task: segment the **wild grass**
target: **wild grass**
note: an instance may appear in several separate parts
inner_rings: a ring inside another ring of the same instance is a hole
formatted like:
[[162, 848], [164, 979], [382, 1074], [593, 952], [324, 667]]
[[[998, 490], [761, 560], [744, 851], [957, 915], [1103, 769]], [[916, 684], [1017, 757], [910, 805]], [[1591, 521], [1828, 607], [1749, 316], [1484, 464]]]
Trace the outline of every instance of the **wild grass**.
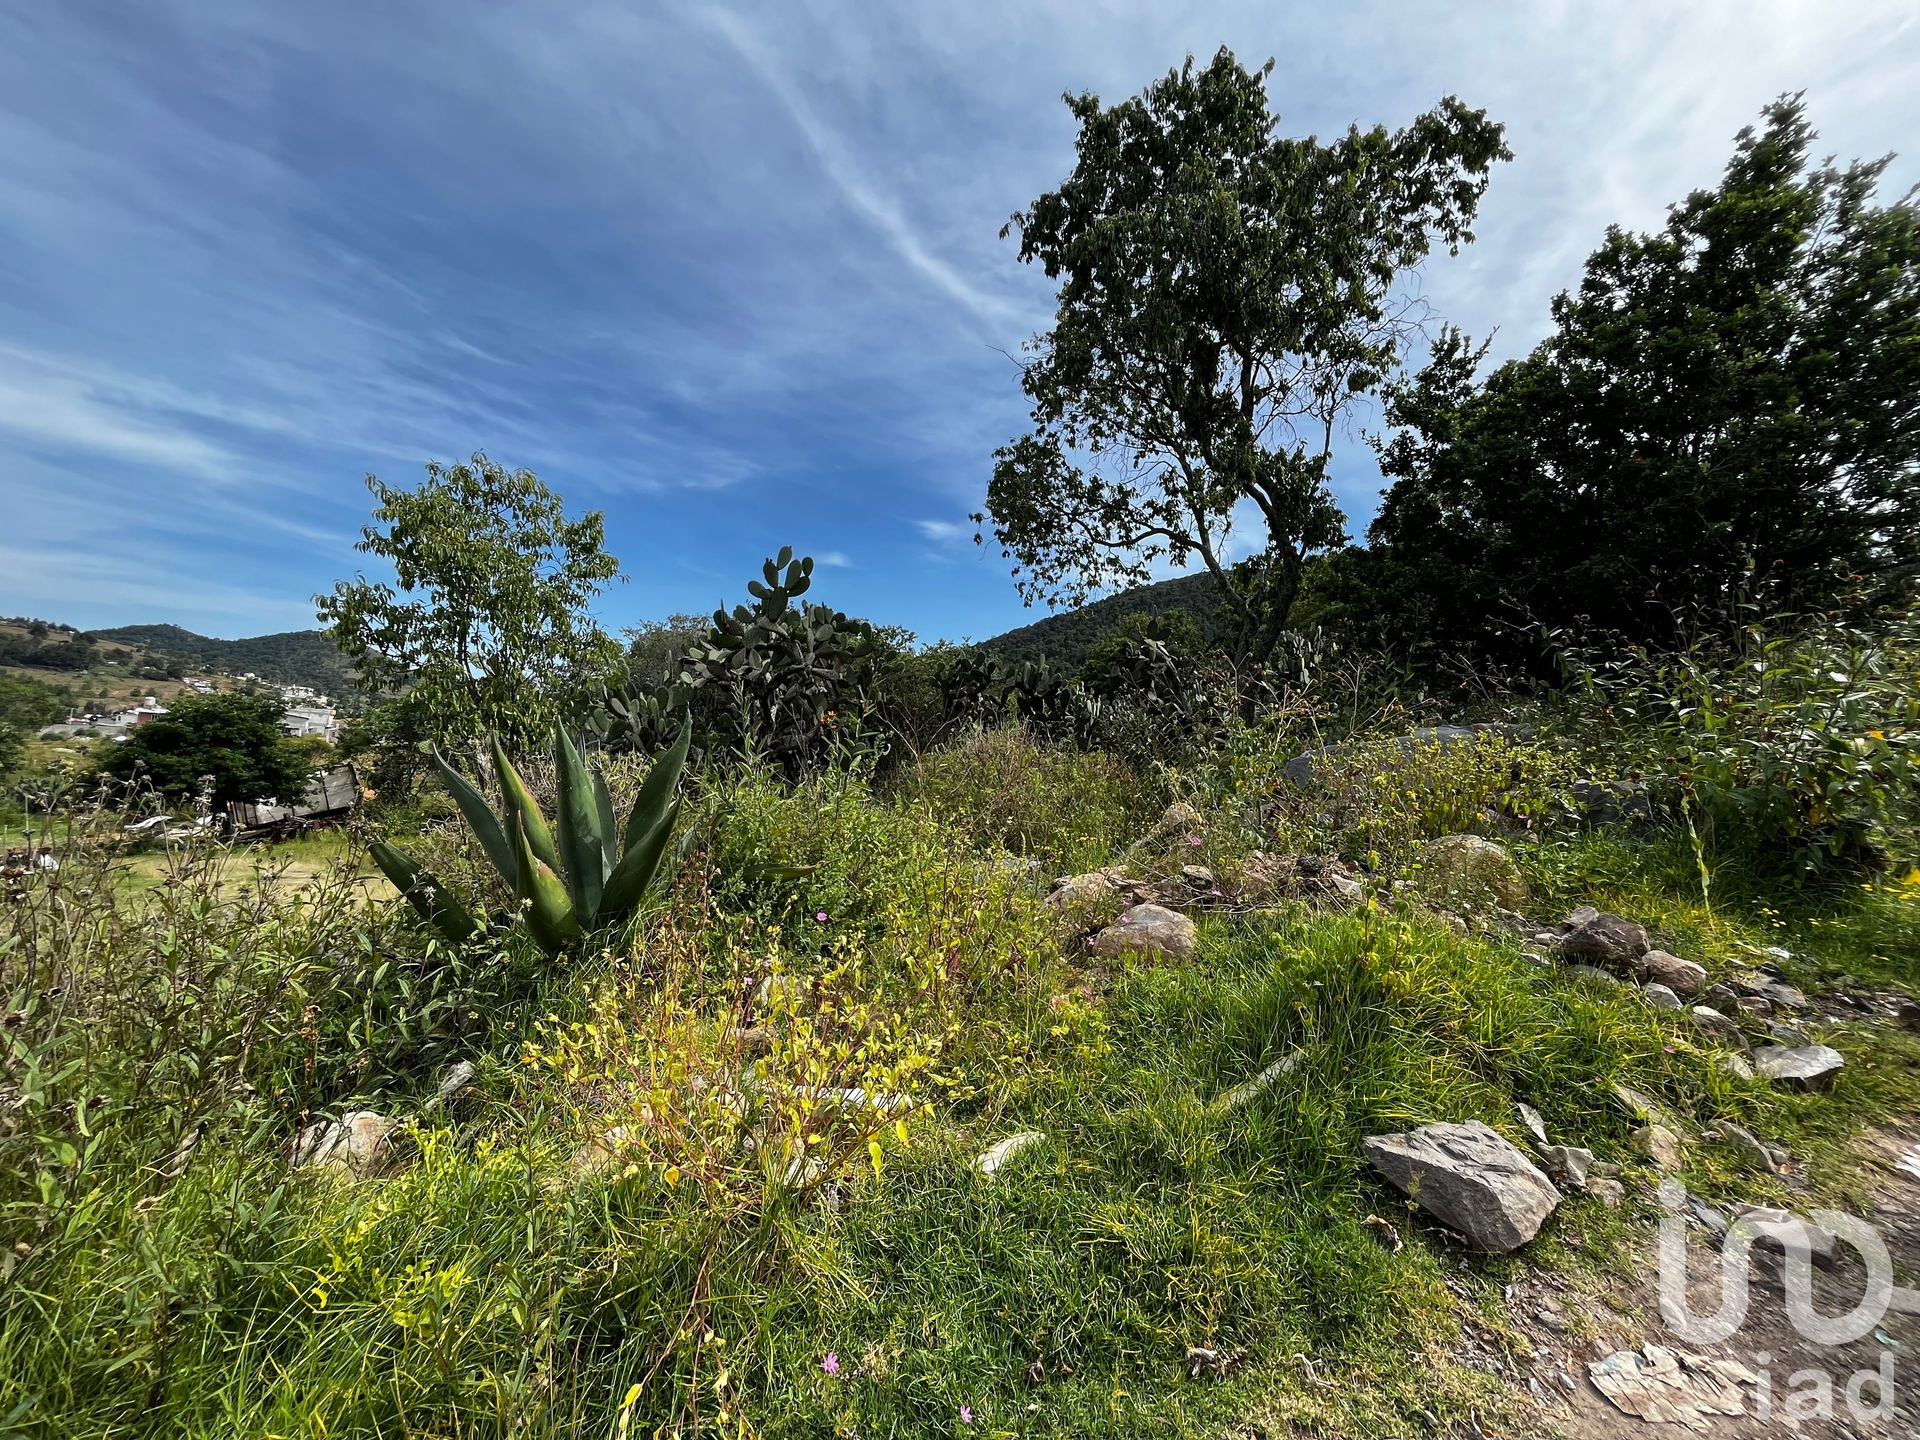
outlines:
[[[694, 854], [668, 904], [597, 953], [553, 966], [511, 935], [473, 953], [447, 951], [391, 904], [348, 900], [360, 861], [350, 850], [316, 886], [229, 886], [209, 863], [135, 894], [80, 858], [0, 919], [8, 1023], [0, 1034], [1, 1430], [48, 1436], [1208, 1435], [1241, 1426], [1383, 1436], [1515, 1405], [1511, 1390], [1450, 1358], [1460, 1331], [1529, 1263], [1578, 1273], [1630, 1265], [1646, 1176], [1611, 1083], [1644, 1090], [1691, 1124], [1736, 1117], [1819, 1165], [1816, 1194], [1846, 1193], [1840, 1146], [1849, 1131], [1916, 1104], [1912, 1040], [1840, 1027], [1849, 1066], [1831, 1097], [1790, 1097], [1728, 1075], [1681, 1020], [1522, 960], [1517, 940], [1468, 934], [1388, 896], [1345, 915], [1294, 909], [1205, 919], [1189, 964], [1093, 963], [1041, 901], [1045, 877], [1114, 859], [1173, 792], [1202, 802], [1203, 856], [1224, 862], [1275, 831], [1260, 762], [1145, 781], [1109, 761], [1048, 751], [1021, 737], [979, 737], [928, 758], [878, 799], [858, 775], [828, 774], [791, 789], [754, 773], [705, 781], [690, 806]], [[1717, 974], [1782, 944], [1804, 981], [1910, 986], [1920, 895], [1899, 874], [1804, 886], [1699, 856], [1683, 831], [1641, 838], [1519, 831], [1512, 839], [1543, 919], [1588, 902], [1640, 918]], [[1430, 1121], [1480, 1119], [1517, 1139], [1516, 1101], [1539, 1108], [1555, 1138], [1625, 1167], [1636, 1197], [1624, 1213], [1572, 1197], [1524, 1258], [1471, 1260], [1367, 1172], [1361, 1138]], [[292, 1137], [309, 1118], [367, 1105], [404, 1121], [386, 1174], [352, 1181], [289, 1168]], [[1481, 818], [1484, 766], [1424, 822], [1390, 816], [1396, 857], [1432, 828]], [[1731, 1153], [1703, 1144], [1688, 1152], [1690, 1182], [1755, 1198], [1772, 1192]], [[1352, 828], [1302, 807], [1278, 817], [1288, 848], [1330, 847]], [[993, 1180], [973, 1165], [986, 1145], [1022, 1129], [1046, 1138]], [[445, 874], [487, 883], [444, 825], [420, 840]], [[1243, 1104], [1221, 1103], [1231, 1089], [1292, 1053], [1299, 1063]], [[456, 1057], [477, 1063], [472, 1090], [442, 1105], [435, 1082]], [[1394, 1254], [1368, 1218], [1388, 1220], [1408, 1242]]]

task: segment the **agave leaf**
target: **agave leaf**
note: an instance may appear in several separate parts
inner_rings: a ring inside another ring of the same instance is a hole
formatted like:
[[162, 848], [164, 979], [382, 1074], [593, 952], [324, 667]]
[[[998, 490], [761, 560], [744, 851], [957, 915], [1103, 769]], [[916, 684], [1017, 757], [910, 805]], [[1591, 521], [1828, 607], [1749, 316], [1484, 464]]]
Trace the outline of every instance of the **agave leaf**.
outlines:
[[593, 786], [598, 830], [602, 846], [603, 875], [610, 874], [619, 857], [620, 830], [615, 820], [613, 802], [603, 773], [597, 768], [591, 768], [590, 773]]
[[660, 822], [667, 812], [678, 789], [690, 745], [692, 729], [689, 714], [683, 709], [680, 718], [680, 733], [674, 744], [656, 760], [634, 801], [625, 829], [624, 850], [629, 851]]
[[479, 790], [434, 747], [432, 754], [443, 780], [488, 857], [510, 888], [516, 884], [517, 865], [504, 828]]
[[680, 810], [680, 802], [675, 800], [659, 823], [629, 848], [607, 882], [599, 918], [602, 924], [611, 924], [625, 917], [639, 904], [661, 873], [661, 861]]
[[493, 754], [511, 828], [511, 817], [517, 817], [524, 831], [527, 848], [553, 871], [561, 871], [562, 864], [552, 833], [536, 802], [511, 762], [499, 738], [496, 734], [492, 739]]
[[370, 853], [376, 864], [418, 913], [455, 944], [463, 943], [479, 928], [478, 923], [452, 896], [432, 873], [384, 840], [375, 839], [370, 842]]
[[564, 886], [553, 869], [532, 852], [529, 838], [517, 811], [510, 819], [510, 837], [515, 845], [520, 877], [519, 893], [530, 932], [548, 954], [557, 956], [581, 936], [580, 925]]
[[553, 747], [557, 782], [557, 840], [562, 862], [561, 873], [583, 927], [592, 928], [606, 878], [603, 838], [599, 831], [597, 801], [589, 773], [577, 749], [563, 726], [555, 725]]

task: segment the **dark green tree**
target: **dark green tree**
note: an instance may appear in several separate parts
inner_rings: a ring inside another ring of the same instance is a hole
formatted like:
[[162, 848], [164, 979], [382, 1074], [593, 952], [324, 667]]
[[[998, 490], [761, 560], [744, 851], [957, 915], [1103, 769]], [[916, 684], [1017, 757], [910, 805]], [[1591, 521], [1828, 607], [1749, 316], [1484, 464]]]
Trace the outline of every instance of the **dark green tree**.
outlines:
[[304, 792], [312, 776], [308, 760], [281, 726], [285, 707], [279, 700], [229, 693], [178, 699], [165, 715], [147, 721], [114, 746], [101, 763], [101, 771], [127, 781], [143, 773], [160, 793], [176, 803], [196, 794], [203, 776], [212, 776], [214, 804], [272, 799], [291, 804]]
[[427, 480], [416, 490], [393, 489], [370, 475], [366, 481], [378, 504], [357, 548], [392, 563], [395, 584], [357, 577], [316, 600], [320, 620], [355, 666], [361, 686], [369, 692], [400, 691], [395, 729], [457, 748], [486, 733], [500, 734], [513, 752], [534, 748], [580, 701], [581, 693], [613, 672], [621, 651], [590, 616], [587, 606], [618, 573], [618, 561], [604, 550], [603, 516], [597, 511], [570, 520], [561, 499], [526, 469], [510, 471], [477, 452], [468, 463], [445, 467], [429, 462]]
[[[1438, 242], [1454, 252], [1464, 242], [1494, 161], [1509, 157], [1499, 125], [1450, 97], [1400, 131], [1352, 128], [1333, 141], [1280, 136], [1264, 85], [1273, 65], [1251, 73], [1223, 48], [1204, 69], [1189, 62], [1134, 98], [1106, 107], [1092, 94], [1066, 97], [1079, 126], [1076, 165], [1064, 184], [1013, 217], [1022, 259], [1060, 283], [1054, 328], [1031, 342], [1023, 376], [1035, 428], [997, 452], [986, 512], [1027, 602], [1077, 603], [1096, 588], [1147, 581], [1155, 562], [1204, 563], [1234, 614], [1243, 653], [1264, 659], [1285, 627], [1306, 558], [1343, 540], [1345, 522], [1327, 483], [1334, 438], [1346, 415], [1395, 371], [1422, 311], [1401, 282]], [[1233, 566], [1226, 550], [1230, 528], [1251, 516], [1261, 540], [1253, 557]]]
[[1355, 628], [1446, 654], [1538, 661], [1539, 637], [1525, 623], [1588, 629], [1659, 645], [1715, 614], [1731, 619], [1748, 599], [1807, 612], [1889, 584], [1920, 560], [1920, 212], [1911, 193], [1884, 207], [1872, 201], [1886, 162], [1812, 165], [1804, 104], [1795, 95], [1767, 107], [1761, 127], [1742, 131], [1720, 186], [1692, 194], [1650, 235], [1613, 228], [1590, 258], [1580, 288], [1553, 301], [1554, 333], [1530, 354], [1475, 382], [1484, 348], [1446, 331], [1423, 372], [1389, 391], [1382, 466], [1393, 482], [1370, 533], [1371, 550], [1342, 556], [1342, 612]]

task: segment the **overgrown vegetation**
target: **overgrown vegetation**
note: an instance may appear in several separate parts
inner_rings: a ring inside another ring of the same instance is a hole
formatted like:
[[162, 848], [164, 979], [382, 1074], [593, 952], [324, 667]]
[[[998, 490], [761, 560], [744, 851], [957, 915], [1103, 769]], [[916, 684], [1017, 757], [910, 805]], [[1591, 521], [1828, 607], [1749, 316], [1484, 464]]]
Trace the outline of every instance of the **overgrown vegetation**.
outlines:
[[[397, 587], [348, 580], [320, 604], [380, 701], [359, 724], [381, 803], [318, 862], [127, 829], [129, 817], [293, 784], [273, 705], [238, 695], [183, 703], [137, 732], [99, 773], [50, 769], [17, 787], [50, 863], [15, 857], [0, 882], [0, 1430], [38, 1436], [676, 1436], [1406, 1434], [1490, 1421], [1538, 1431], [1526, 1392], [1456, 1355], [1464, 1328], [1520, 1357], [1525, 1341], [1487, 1318], [1530, 1264], [1573, 1291], [1634, 1271], [1655, 1180], [1622, 1085], [1678, 1117], [1685, 1183], [1725, 1199], [1837, 1200], [1859, 1129], [1920, 1110], [1920, 1040], [1882, 1017], [1914, 1002], [1920, 919], [1920, 638], [1889, 553], [1864, 590], [1775, 613], [1713, 591], [1743, 540], [1704, 546], [1697, 624], [1622, 636], [1571, 617], [1530, 631], [1518, 684], [1485, 669], [1486, 636], [1289, 631], [1311, 553], [1331, 543], [1327, 441], [1278, 435], [1383, 384], [1406, 338], [1393, 281], [1432, 244], [1464, 240], [1501, 131], [1451, 99], [1401, 133], [1356, 130], [1331, 145], [1275, 138], [1261, 80], [1224, 54], [1113, 108], [1083, 96], [1077, 176], [1020, 217], [1023, 254], [1066, 276], [1056, 330], [1028, 378], [1039, 430], [1001, 455], [993, 512], [1043, 589], [1212, 545], [1241, 498], [1269, 512], [1262, 556], [1217, 584], [1241, 631], [1228, 647], [1206, 618], [1131, 617], [1063, 663], [913, 642], [813, 599], [808, 557], [769, 556], [746, 604], [637, 635], [625, 677], [587, 604], [615, 572], [596, 514], [575, 519], [536, 477], [475, 457], [408, 492], [382, 486], [363, 548], [398, 565]], [[1523, 1143], [1519, 1103], [1625, 1183], [1569, 1194], [1521, 1256], [1473, 1259], [1367, 1167], [1362, 1139], [1431, 1122], [1478, 1120]], [[1725, 207], [1766, 234], [1831, 212], [1876, 246], [1864, 291], [1816, 295], [1842, 258], [1738, 293], [1900, 309], [1912, 287], [1906, 209], [1866, 210], [1872, 170], [1805, 177], [1796, 107], [1744, 145], [1725, 192], [1688, 203], [1663, 242], [1614, 236], [1601, 275], [1695, 279], [1724, 257], [1688, 239]], [[1651, 992], [1535, 953], [1545, 925], [1586, 904], [1622, 913], [1710, 981], [1846, 988], [1818, 1032], [1847, 1062], [1826, 1094], [1776, 1088]], [[1820, 475], [1771, 400], [1731, 388], [1720, 439], [1791, 492], [1891, 552], [1912, 421], [1880, 396], [1875, 442]], [[1158, 455], [1158, 487], [1118, 488], [1071, 470], [1076, 445]], [[1560, 500], [1643, 475], [1637, 453], [1532, 474]], [[1734, 1120], [1793, 1152], [1797, 1186], [1702, 1132]], [[1456, 366], [1444, 450], [1517, 373], [1472, 398]], [[1685, 515], [1722, 479], [1667, 455]], [[1413, 445], [1400, 478], [1435, 482], [1464, 456]], [[1872, 350], [1900, 339], [1899, 323], [1826, 337]], [[1617, 325], [1658, 349], [1662, 318], [1632, 310]], [[1849, 351], [1826, 372], [1850, 383], [1885, 357]], [[1767, 320], [1693, 304], [1687, 326]]]

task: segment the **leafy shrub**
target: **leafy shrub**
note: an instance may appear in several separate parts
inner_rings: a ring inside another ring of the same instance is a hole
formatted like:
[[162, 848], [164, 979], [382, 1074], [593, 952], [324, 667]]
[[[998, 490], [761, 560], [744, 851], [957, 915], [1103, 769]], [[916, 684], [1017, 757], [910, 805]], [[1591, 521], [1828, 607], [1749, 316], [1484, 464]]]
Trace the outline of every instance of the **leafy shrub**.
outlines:
[[1314, 770], [1312, 822], [1341, 855], [1376, 868], [1399, 868], [1412, 860], [1421, 843], [1450, 833], [1490, 833], [1543, 828], [1562, 814], [1561, 800], [1576, 771], [1567, 752], [1545, 743], [1487, 730], [1446, 743], [1424, 742], [1403, 735], [1355, 740], [1322, 753]]
[[997, 847], [1059, 870], [1085, 869], [1104, 862], [1151, 817], [1154, 809], [1138, 776], [1118, 761], [1100, 752], [1080, 752], [1046, 744], [1018, 726], [976, 731], [959, 742], [918, 758], [896, 781], [895, 795], [925, 806], [946, 825], [981, 844]]
[[1872, 859], [1876, 833], [1913, 824], [1920, 815], [1920, 619], [1907, 610], [1871, 628], [1832, 618], [1759, 617], [1729, 638], [1709, 632], [1673, 654], [1637, 648], [1615, 653], [1568, 652], [1564, 660], [1576, 684], [1574, 719], [1589, 743], [1661, 779], [1682, 798], [1715, 847], [1788, 855], [1804, 868]]

